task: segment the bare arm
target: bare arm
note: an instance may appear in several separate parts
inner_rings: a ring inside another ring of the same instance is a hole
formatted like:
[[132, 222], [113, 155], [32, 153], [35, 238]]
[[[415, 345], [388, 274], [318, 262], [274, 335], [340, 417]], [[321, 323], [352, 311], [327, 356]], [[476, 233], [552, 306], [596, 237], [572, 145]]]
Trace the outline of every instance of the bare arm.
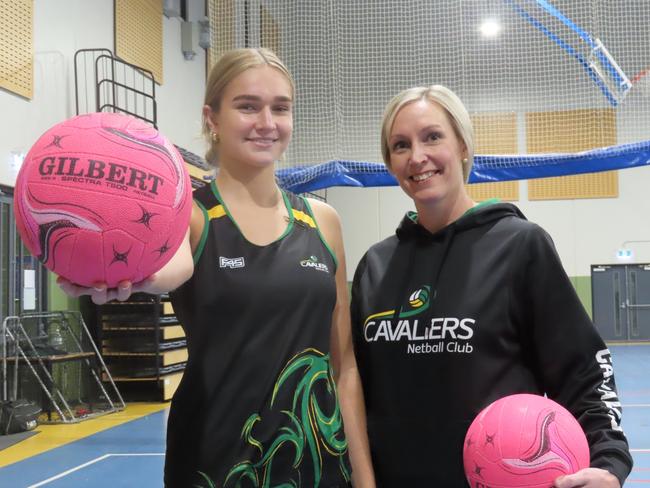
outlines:
[[89, 288], [76, 285], [61, 277], [57, 278], [57, 283], [66, 294], [73, 297], [78, 297], [84, 295], [89, 295], [94, 303], [102, 304], [115, 299], [122, 301], [127, 300], [132, 293], [141, 292], [156, 294], [166, 293], [177, 288], [191, 277], [194, 269], [193, 262], [193, 251], [197, 245], [203, 229], [204, 222], [202, 213], [197, 205], [193, 204], [192, 212], [189, 226], [179, 248], [167, 264], [160, 270], [139, 283], [133, 283], [126, 281], [119, 283], [118, 287], [110, 289], [103, 283], [98, 283], [93, 287]]
[[349, 304], [344, 251], [338, 214], [327, 204], [310, 199], [310, 203], [324, 238], [336, 255], [338, 262], [336, 275], [337, 299], [334, 311], [331, 333], [331, 361], [340, 402], [353, 472], [353, 483], [354, 487], [372, 488], [376, 487], [370, 453], [367, 432], [365, 407], [361, 382], [353, 349], [349, 310]]

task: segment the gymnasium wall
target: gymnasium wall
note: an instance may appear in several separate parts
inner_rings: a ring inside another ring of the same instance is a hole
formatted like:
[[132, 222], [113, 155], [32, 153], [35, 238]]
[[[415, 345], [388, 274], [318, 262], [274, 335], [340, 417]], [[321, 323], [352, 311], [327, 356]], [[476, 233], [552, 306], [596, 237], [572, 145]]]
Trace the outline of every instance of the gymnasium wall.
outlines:
[[[0, 183], [13, 186], [16, 171], [11, 167], [12, 153], [26, 152], [34, 140], [51, 125], [74, 114], [73, 55], [78, 48], [113, 48], [113, 0], [68, 0], [61, 2], [34, 0], [34, 83], [32, 101], [0, 89]], [[517, 203], [530, 220], [537, 222], [552, 235], [567, 271], [574, 280], [584, 303], [590, 300], [590, 289], [585, 284], [591, 264], [615, 262], [615, 251], [627, 240], [650, 240], [650, 199], [647, 195], [650, 178], [650, 167], [622, 170], [618, 176], [618, 198], [595, 199], [528, 201], [527, 181], [518, 182], [520, 199]], [[159, 128], [176, 143], [199, 154], [203, 152], [204, 146], [200, 136], [200, 111], [205, 81], [205, 56], [201, 48], [193, 61], [185, 61], [180, 50], [180, 20], [163, 17], [163, 86], [157, 86]], [[341, 214], [347, 255], [347, 273], [350, 281], [358, 261], [369, 246], [392, 233], [405, 211], [412, 208], [412, 203], [397, 187], [376, 189], [330, 188], [327, 194], [328, 200]], [[650, 114], [634, 114], [634, 106], [616, 114], [617, 142], [621, 143], [650, 137]], [[486, 91], [468, 94], [465, 101], [472, 112], [484, 113], [499, 112], [501, 104], [498, 93]], [[557, 109], [546, 101], [537, 101], [521, 92], [508, 93], [508, 97], [518, 97], [528, 103], [526, 110], [552, 112]], [[378, 120], [358, 121], [359, 133], [377, 141], [376, 161], [380, 160], [377, 129]], [[650, 243], [632, 244], [636, 262], [650, 262]], [[516, 113], [519, 148], [526, 147], [525, 112]], [[203, 14], [203, 0], [189, 0], [190, 18], [195, 19]], [[293, 144], [305, 146], [316, 142], [297, 134]], [[558, 94], [562, 94], [562, 80], [556, 80]], [[310, 92], [304, 89], [301, 96], [308, 97]], [[648, 124], [639, 124], [642, 115]]]
[[[74, 54], [78, 49], [93, 48], [107, 48], [114, 51], [113, 24], [113, 0], [68, 0], [64, 2], [47, 0], [34, 0], [34, 78], [33, 99], [29, 100], [4, 90], [0, 91], [0, 183], [13, 186], [16, 174], [9, 163], [13, 152], [27, 152], [32, 143], [50, 126], [75, 114], [74, 87]], [[181, 51], [180, 19], [163, 17], [163, 55], [164, 85], [155, 87], [158, 106], [158, 124], [161, 131], [175, 143], [202, 155], [204, 148], [200, 135], [200, 119], [203, 93], [205, 84], [205, 55], [203, 49], [198, 49], [194, 61], [185, 61]], [[203, 0], [190, 0], [190, 17], [195, 19], [203, 15]]]
[[[78, 49], [95, 48], [107, 48], [114, 51], [113, 0], [68, 0], [64, 1], [34, 0], [34, 74], [33, 97], [30, 101], [0, 88], [0, 184], [15, 186], [16, 169], [12, 167], [13, 153], [26, 153], [34, 141], [50, 126], [75, 114], [74, 83], [74, 54]], [[175, 143], [198, 154], [203, 154], [204, 145], [200, 135], [201, 110], [205, 81], [205, 54], [203, 49], [197, 49], [195, 60], [185, 61], [181, 51], [180, 19], [162, 17], [164, 85], [156, 86], [159, 129]], [[48, 286], [51, 310], [76, 308], [76, 301], [65, 297], [52, 281]], [[196, 19], [203, 16], [203, 0], [189, 0], [189, 19]]]

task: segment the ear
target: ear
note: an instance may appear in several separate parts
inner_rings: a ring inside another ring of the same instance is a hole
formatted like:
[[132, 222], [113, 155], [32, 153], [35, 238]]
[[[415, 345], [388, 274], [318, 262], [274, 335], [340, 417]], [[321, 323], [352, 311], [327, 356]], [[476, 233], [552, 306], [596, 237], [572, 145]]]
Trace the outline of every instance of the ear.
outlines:
[[215, 121], [215, 113], [209, 105], [204, 105], [202, 109], [202, 114], [206, 124], [207, 124], [211, 131], [217, 133], [217, 125]]
[[461, 142], [462, 146], [461, 147], [461, 161], [469, 158], [469, 153], [467, 148], [464, 142]]

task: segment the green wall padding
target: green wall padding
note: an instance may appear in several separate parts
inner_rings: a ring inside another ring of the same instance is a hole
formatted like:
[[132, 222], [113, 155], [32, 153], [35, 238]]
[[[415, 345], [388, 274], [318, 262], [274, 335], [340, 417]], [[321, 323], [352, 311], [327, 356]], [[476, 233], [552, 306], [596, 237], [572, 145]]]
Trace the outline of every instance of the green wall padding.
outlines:
[[62, 291], [56, 283], [57, 276], [53, 273], [49, 272], [47, 273], [48, 293], [48, 302], [47, 310], [52, 311], [66, 311], [70, 310], [79, 311], [79, 300], [68, 296]]
[[590, 318], [593, 320], [592, 313], [592, 301], [591, 280], [591, 276], [575, 276], [570, 278], [572, 283], [578, 295]]

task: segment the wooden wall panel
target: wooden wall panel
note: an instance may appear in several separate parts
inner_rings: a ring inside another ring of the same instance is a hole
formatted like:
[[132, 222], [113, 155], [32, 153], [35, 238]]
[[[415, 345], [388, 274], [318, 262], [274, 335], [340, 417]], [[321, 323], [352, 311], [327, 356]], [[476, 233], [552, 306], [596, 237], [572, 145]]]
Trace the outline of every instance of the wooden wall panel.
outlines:
[[34, 55], [33, 40], [33, 0], [0, 0], [0, 87], [29, 99], [33, 98], [33, 59]]
[[[616, 119], [613, 109], [580, 109], [571, 111], [551, 112], [536, 112], [526, 114], [527, 153], [579, 152], [601, 147], [611, 146], [617, 144]], [[528, 184], [529, 200], [597, 198], [618, 198], [618, 171], [604, 172], [529, 180]]]
[[208, 52], [208, 73], [212, 66], [225, 51], [235, 48], [235, 10], [234, 0], [208, 0], [208, 18], [210, 19], [211, 33], [211, 47]]
[[163, 84], [163, 17], [162, 0], [115, 0], [115, 52], [118, 57], [127, 62], [149, 70], [154, 74], [155, 80], [158, 84]]
[[[517, 139], [517, 124], [516, 113], [491, 113], [489, 114], [475, 114], [471, 116], [475, 134], [475, 154], [518, 154]], [[519, 197], [519, 181], [507, 181], [492, 183], [476, 183], [467, 185], [468, 192], [471, 198], [476, 201], [482, 201], [492, 198], [497, 198], [504, 201], [517, 201]]]

